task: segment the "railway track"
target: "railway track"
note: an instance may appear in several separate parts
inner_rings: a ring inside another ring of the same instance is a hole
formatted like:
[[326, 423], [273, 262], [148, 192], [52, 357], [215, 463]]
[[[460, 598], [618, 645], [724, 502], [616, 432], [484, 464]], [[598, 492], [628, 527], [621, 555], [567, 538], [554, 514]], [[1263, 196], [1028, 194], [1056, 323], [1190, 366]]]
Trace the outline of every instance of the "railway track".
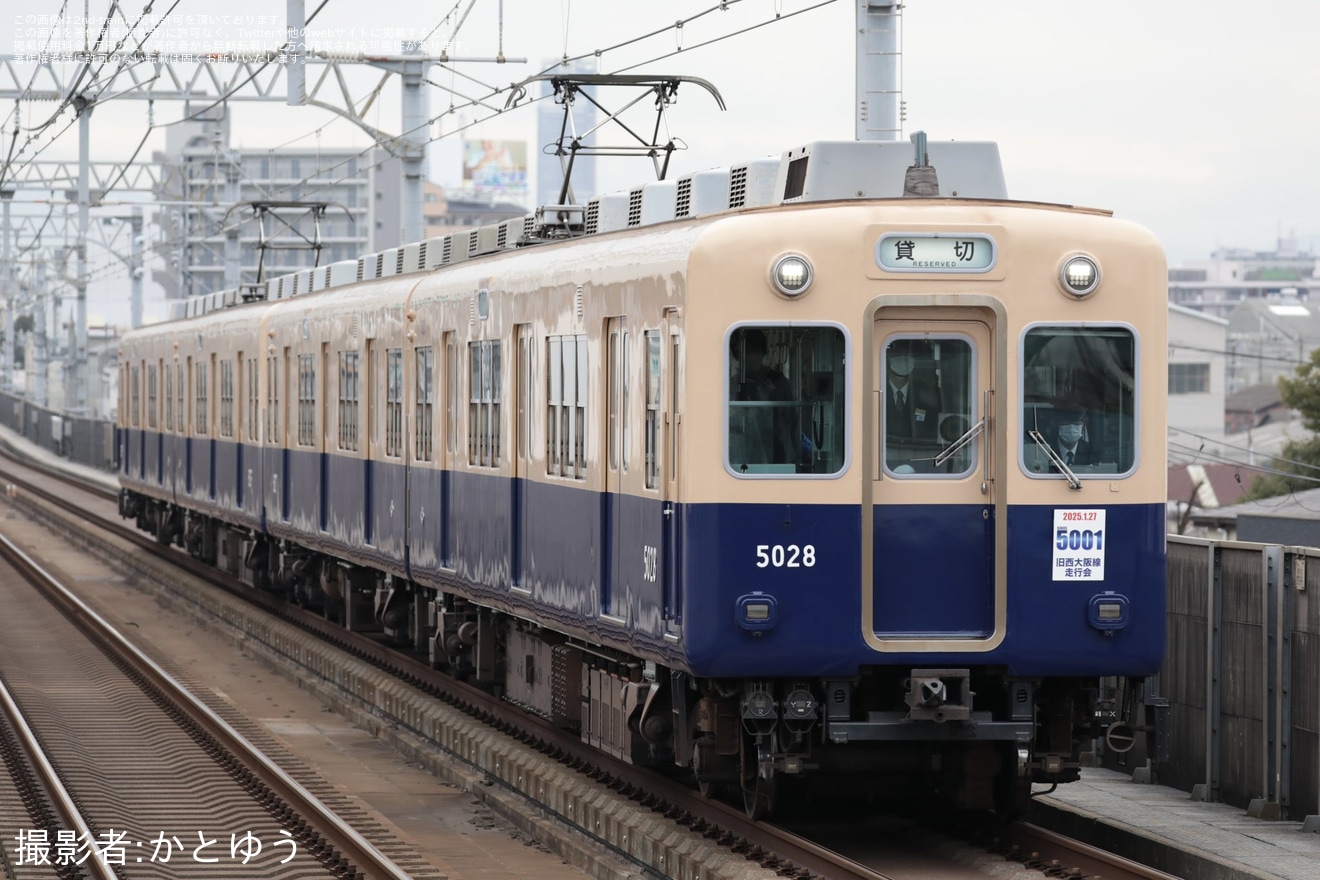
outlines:
[[[430, 738], [494, 783], [516, 793], [649, 871], [664, 876], [714, 877], [709, 866], [710, 852], [748, 859], [777, 876], [848, 878], [903, 877], [885, 872], [884, 857], [865, 846], [826, 846], [787, 829], [747, 820], [739, 809], [702, 797], [686, 786], [608, 758], [582, 744], [577, 737], [528, 717], [497, 698], [449, 679], [425, 663], [276, 598], [256, 592], [120, 523], [110, 496], [101, 492], [99, 503], [67, 497], [69, 491], [49, 484], [60, 477], [49, 473], [38, 479], [7, 466], [0, 475], [26, 494], [95, 523], [85, 536], [94, 542], [119, 545], [119, 556], [153, 557], [257, 605], [308, 639], [269, 626], [269, 632], [248, 631], [257, 638], [268, 638], [282, 652], [314, 667], [324, 661], [308, 656], [312, 641], [344, 650], [363, 663], [363, 671], [347, 684], [362, 700], [381, 688], [380, 672], [413, 687], [425, 703], [440, 704], [457, 716], [437, 726], [417, 701], [401, 695], [379, 701], [403, 728]], [[1073, 850], [1062, 839], [1046, 842], [1021, 825], [978, 844], [1050, 877], [1161, 878], [1168, 876]], [[523, 748], [523, 754], [464, 732], [465, 720], [474, 718]], [[646, 816], [660, 816], [675, 833], [642, 834]], [[576, 774], [564, 775], [564, 768], [586, 775], [593, 785], [584, 790]], [[225, 619], [236, 613], [216, 605], [209, 612]], [[603, 800], [598, 793], [602, 786], [613, 794]]]
[[[7, 617], [0, 642], [0, 667], [9, 671], [4, 701], [11, 727], [35, 776], [35, 791], [44, 791], [54, 808], [38, 829], [54, 854], [62, 832], [77, 840], [81, 864], [98, 879], [157, 873], [162, 845], [176, 859], [188, 847], [200, 865], [224, 850], [223, 831], [238, 835], [245, 866], [261, 852], [283, 844], [287, 858], [252, 863], [254, 874], [271, 877], [303, 875], [316, 866], [328, 877], [403, 880], [411, 876], [299, 784], [10, 540], [0, 535], [0, 589], [4, 605], [28, 612]], [[32, 601], [31, 587], [45, 596], [51, 605]], [[269, 829], [265, 842], [250, 829]], [[139, 852], [154, 845], [145, 864]], [[228, 829], [213, 826], [222, 814]], [[48, 827], [56, 815], [62, 824]]]

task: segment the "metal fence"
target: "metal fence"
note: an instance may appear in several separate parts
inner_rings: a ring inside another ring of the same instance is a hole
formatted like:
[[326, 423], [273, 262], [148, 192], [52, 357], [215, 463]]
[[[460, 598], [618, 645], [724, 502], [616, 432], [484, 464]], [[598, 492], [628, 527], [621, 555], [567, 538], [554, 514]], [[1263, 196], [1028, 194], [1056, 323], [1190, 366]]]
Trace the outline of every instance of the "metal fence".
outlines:
[[1260, 818], [1320, 817], [1320, 595], [1320, 549], [1171, 537], [1168, 546], [1167, 652], [1157, 688], [1169, 707], [1158, 714], [1160, 748], [1153, 759], [1159, 783], [1191, 791], [1195, 797], [1242, 806]]
[[36, 405], [20, 396], [0, 392], [0, 423], [23, 436], [27, 440], [40, 448], [87, 466], [112, 472], [117, 468], [114, 422], [74, 415]]

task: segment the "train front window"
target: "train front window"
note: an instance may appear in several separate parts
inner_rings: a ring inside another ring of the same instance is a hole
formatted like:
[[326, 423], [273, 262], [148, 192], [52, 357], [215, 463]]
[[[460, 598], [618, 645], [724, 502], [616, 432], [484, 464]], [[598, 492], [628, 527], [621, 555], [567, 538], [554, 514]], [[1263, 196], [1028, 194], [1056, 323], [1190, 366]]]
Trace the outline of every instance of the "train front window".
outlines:
[[882, 373], [885, 398], [882, 418], [883, 458], [888, 475], [899, 478], [926, 477], [963, 477], [970, 473], [978, 460], [980, 424], [976, 397], [975, 350], [971, 340], [963, 336], [941, 336], [927, 333], [919, 336], [896, 336], [888, 340], [883, 353]]
[[1096, 475], [1111, 476], [1130, 473], [1136, 463], [1136, 342], [1132, 330], [1122, 327], [1037, 326], [1024, 333], [1023, 344], [1021, 466], [1030, 476], [1066, 478], [1065, 469], [1080, 478]]
[[730, 333], [727, 353], [728, 397], [726, 467], [737, 476], [831, 476], [843, 471], [846, 461], [846, 425], [845, 336], [836, 326], [740, 326]]

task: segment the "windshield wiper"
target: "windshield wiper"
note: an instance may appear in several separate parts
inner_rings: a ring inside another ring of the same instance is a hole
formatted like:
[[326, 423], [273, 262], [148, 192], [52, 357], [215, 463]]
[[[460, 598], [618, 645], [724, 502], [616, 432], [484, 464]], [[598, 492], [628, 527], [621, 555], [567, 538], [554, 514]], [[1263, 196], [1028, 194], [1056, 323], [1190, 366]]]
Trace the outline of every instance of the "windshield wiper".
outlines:
[[982, 418], [951, 445], [936, 456], [933, 461], [935, 467], [941, 466], [984, 429], [986, 419]]
[[1033, 429], [1027, 431], [1029, 437], [1043, 450], [1051, 461], [1066, 477], [1071, 488], [1078, 491], [1083, 487], [1079, 478], [1068, 466], [1063, 459], [1049, 444], [1037, 430]]

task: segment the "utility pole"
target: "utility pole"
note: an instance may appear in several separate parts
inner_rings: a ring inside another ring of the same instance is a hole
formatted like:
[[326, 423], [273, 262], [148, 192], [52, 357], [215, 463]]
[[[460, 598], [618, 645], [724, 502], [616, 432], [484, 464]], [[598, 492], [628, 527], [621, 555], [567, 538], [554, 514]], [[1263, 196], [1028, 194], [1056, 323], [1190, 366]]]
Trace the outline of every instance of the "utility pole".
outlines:
[[143, 255], [145, 241], [143, 233], [143, 208], [133, 207], [131, 213], [130, 221], [131, 245], [130, 271], [131, 283], [131, 327], [135, 329], [141, 327], [143, 322], [143, 278], [145, 274]]
[[402, 243], [422, 241], [424, 234], [423, 216], [424, 186], [426, 175], [426, 147], [428, 140], [428, 95], [424, 87], [425, 72], [429, 63], [423, 59], [421, 43], [404, 44], [403, 56], [418, 56], [403, 61], [398, 68], [402, 84], [402, 115], [401, 152], [402, 176], [400, 196]]
[[0, 280], [4, 302], [5, 314], [5, 331], [3, 352], [0, 356], [3, 360], [0, 376], [5, 391], [13, 391], [14, 342], [14, 311], [17, 297], [14, 288], [14, 268], [11, 256], [11, 206], [14, 190], [6, 188], [0, 191], [0, 200], [3, 200], [3, 238]]
[[34, 299], [33, 354], [33, 364], [28, 367], [29, 384], [34, 402], [39, 406], [47, 406], [47, 380], [48, 364], [47, 341], [47, 316], [46, 287], [47, 279], [45, 259], [40, 252], [36, 252]]
[[72, 367], [73, 391], [70, 409], [76, 413], [86, 412], [88, 375], [87, 362], [87, 242], [89, 227], [90, 194], [89, 187], [90, 140], [90, 119], [94, 106], [90, 100], [80, 96], [75, 102], [79, 115], [79, 139], [78, 224], [76, 244], [76, 287], [75, 348]]

